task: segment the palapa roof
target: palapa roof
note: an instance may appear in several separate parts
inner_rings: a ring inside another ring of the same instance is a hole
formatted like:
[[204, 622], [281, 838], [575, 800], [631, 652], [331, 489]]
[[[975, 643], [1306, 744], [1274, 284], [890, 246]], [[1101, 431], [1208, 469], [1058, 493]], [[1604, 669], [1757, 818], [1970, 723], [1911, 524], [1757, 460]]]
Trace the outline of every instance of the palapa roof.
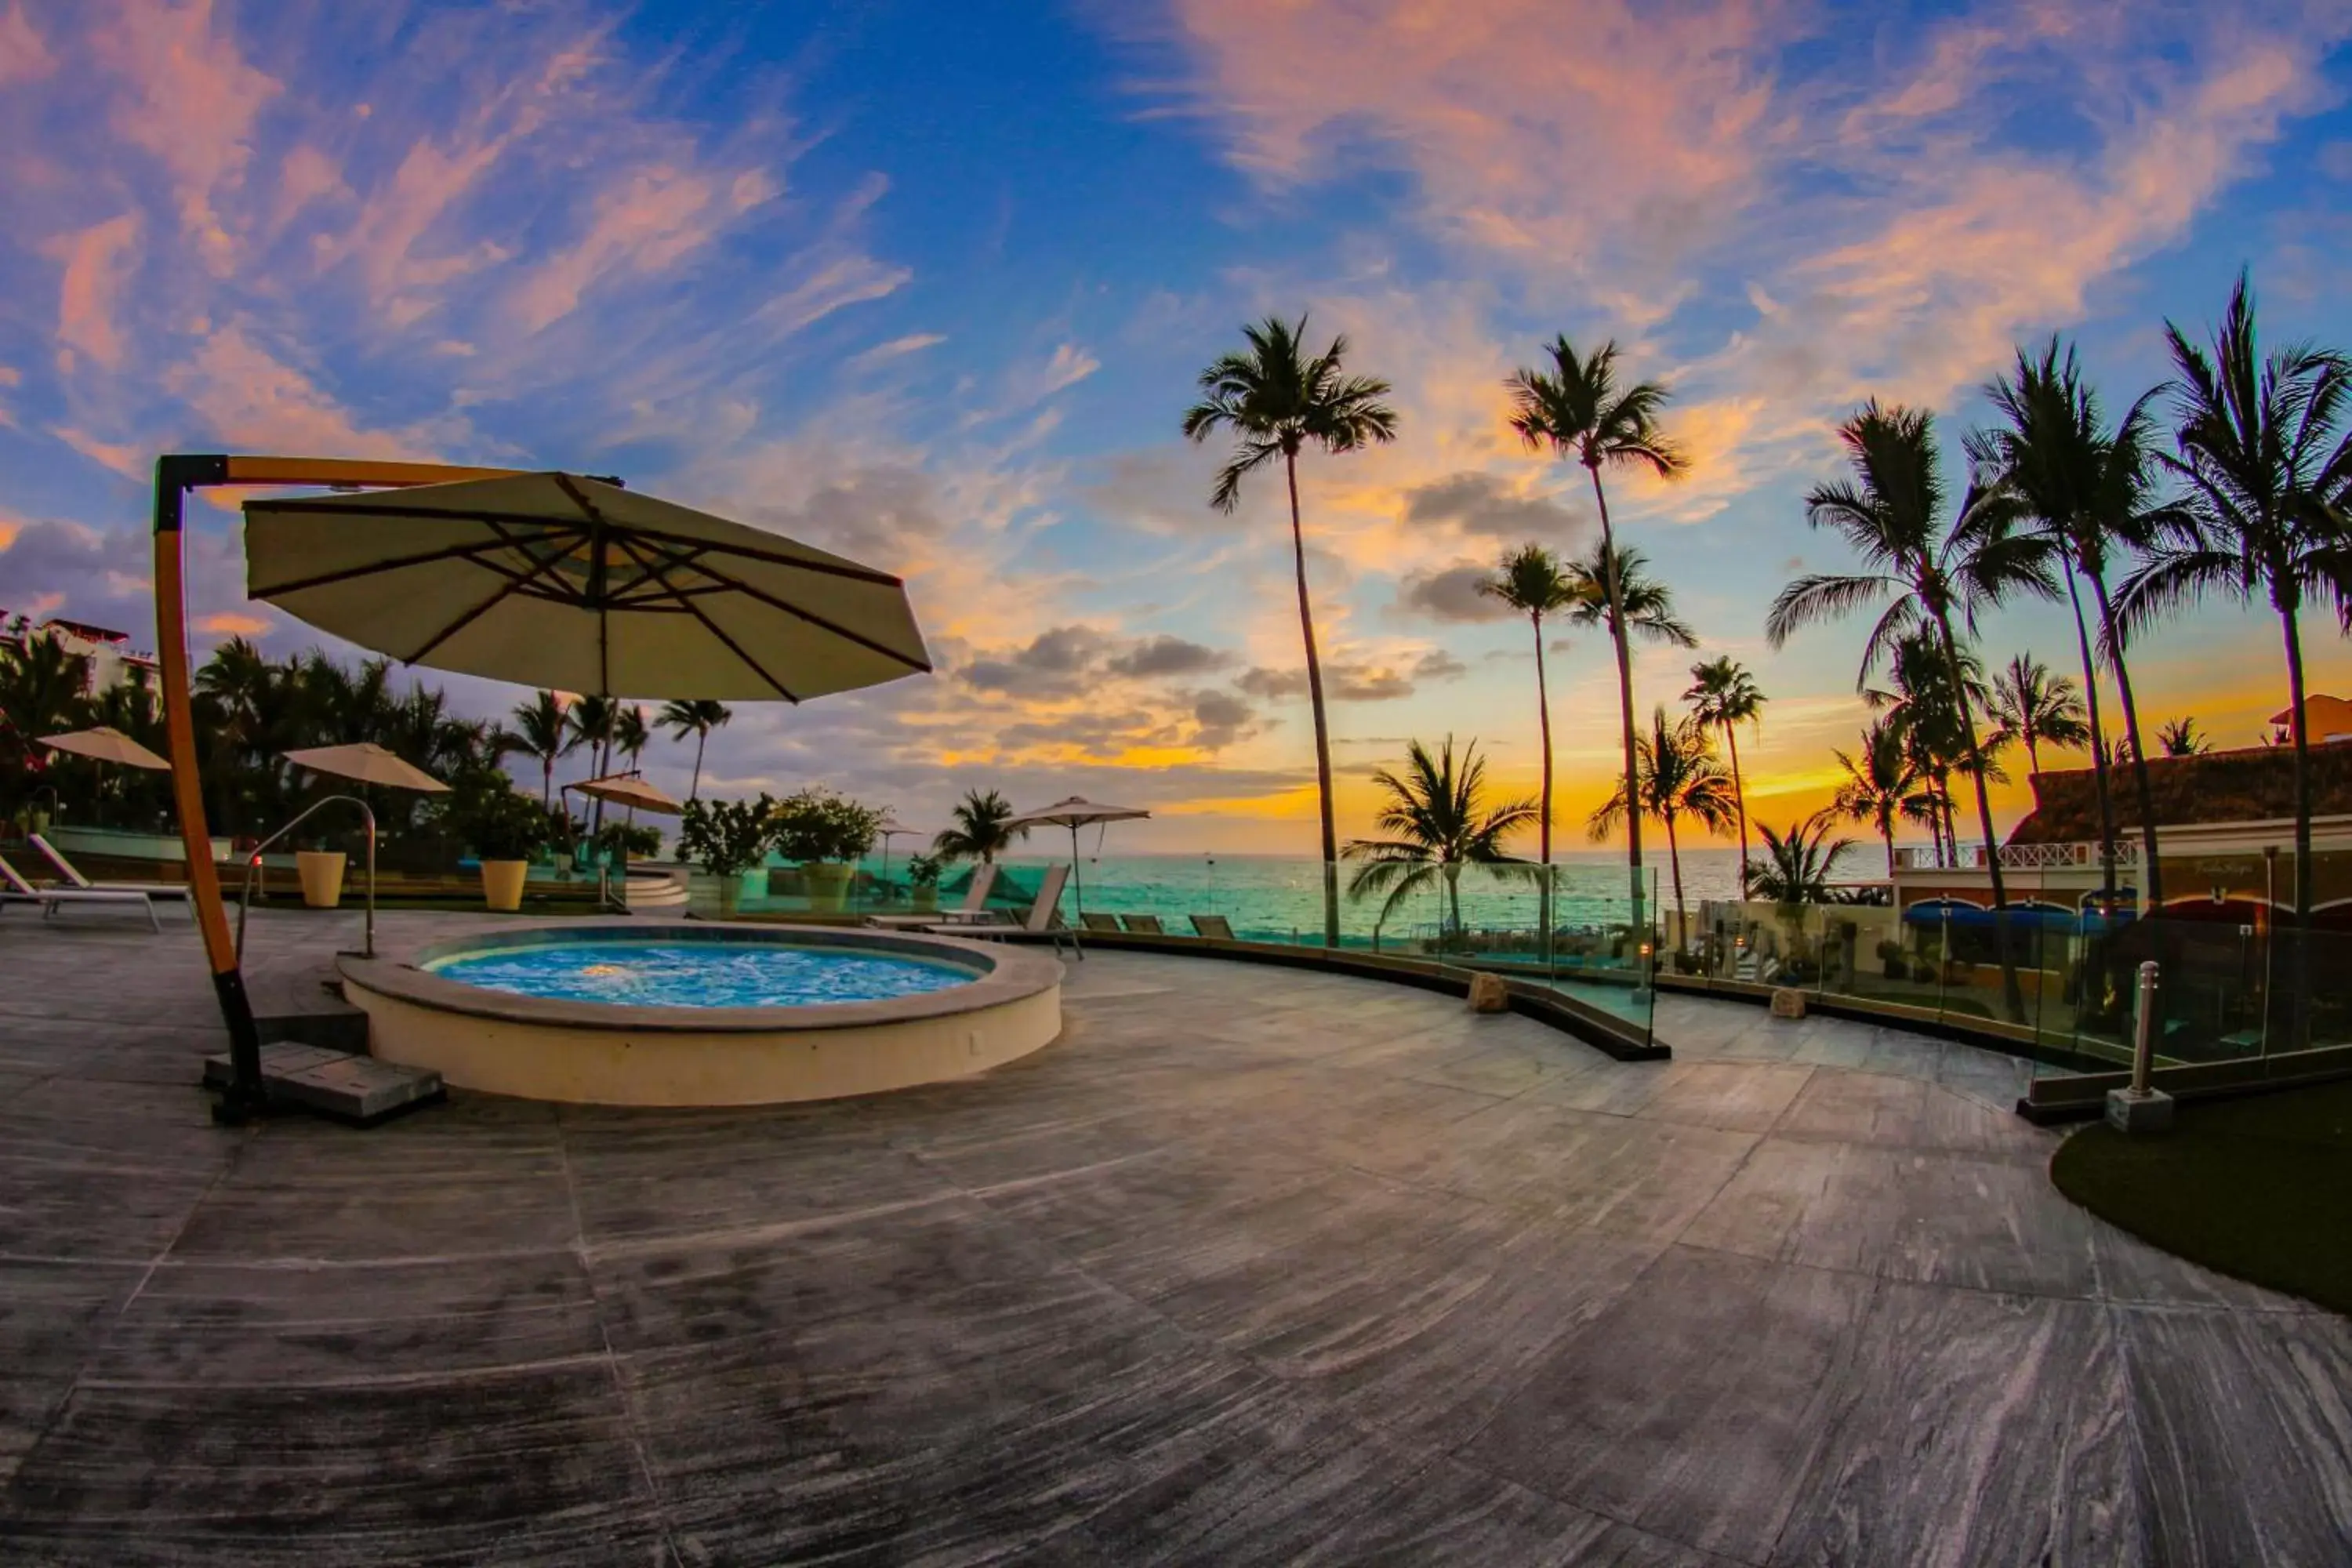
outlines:
[[[2265, 746], [2179, 757], [2150, 757], [2147, 766], [2158, 826], [2284, 820], [2294, 816], [2294, 763], [2292, 748]], [[2100, 832], [2095, 773], [2088, 768], [2034, 774], [2035, 809], [2016, 826], [2008, 841], [2013, 844], [2096, 842]], [[2315, 743], [2309, 748], [2314, 816], [2352, 816], [2352, 742]], [[2136, 830], [2140, 825], [2137, 790], [2128, 767], [2111, 775], [2111, 793], [2117, 830]]]

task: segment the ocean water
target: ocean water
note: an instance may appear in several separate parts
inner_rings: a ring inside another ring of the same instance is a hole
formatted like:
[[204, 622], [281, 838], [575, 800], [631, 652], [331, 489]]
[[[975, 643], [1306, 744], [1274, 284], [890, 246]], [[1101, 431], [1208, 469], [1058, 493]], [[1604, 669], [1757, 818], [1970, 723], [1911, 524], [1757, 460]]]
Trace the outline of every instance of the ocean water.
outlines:
[[[1084, 911], [1156, 915], [1176, 931], [1188, 932], [1191, 914], [1221, 914], [1245, 938], [1285, 941], [1314, 937], [1323, 927], [1320, 863], [1310, 858], [1251, 855], [1082, 855], [1062, 903], [1066, 918]], [[1622, 852], [1578, 851], [1555, 855], [1556, 922], [1562, 927], [1603, 927], [1626, 921], [1632, 889]], [[1383, 918], [1384, 895], [1349, 896], [1357, 863], [1342, 862], [1340, 870], [1342, 935], [1369, 942], [1378, 924], [1381, 935], [1406, 938], [1434, 934], [1444, 916], [1444, 894], [1437, 889], [1410, 896]], [[1540, 923], [1537, 889], [1470, 867], [1459, 881], [1463, 924], [1474, 930], [1533, 930]], [[1729, 899], [1736, 889], [1738, 851], [1710, 847], [1683, 853], [1683, 891], [1695, 917], [1702, 899]], [[1002, 861], [1000, 891], [1009, 879], [1021, 890], [1007, 902], [1025, 901], [1050, 859], [1024, 855]], [[1671, 910], [1674, 886], [1661, 847], [1654, 863], [1644, 866], [1645, 897]], [[943, 887], [941, 903], [951, 903], [961, 889], [963, 873], [959, 868]]]

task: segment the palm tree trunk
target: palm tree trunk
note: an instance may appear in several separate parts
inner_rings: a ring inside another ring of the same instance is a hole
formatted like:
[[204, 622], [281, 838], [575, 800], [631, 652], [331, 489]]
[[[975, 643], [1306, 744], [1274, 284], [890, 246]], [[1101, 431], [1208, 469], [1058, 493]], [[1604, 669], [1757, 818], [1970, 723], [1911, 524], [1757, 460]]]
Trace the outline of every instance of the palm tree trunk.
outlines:
[[2311, 811], [2307, 730], [2305, 710], [2305, 672], [2295, 608], [2292, 601], [2280, 605], [2290, 685], [2290, 729], [2294, 749], [2294, 890], [2295, 951], [2292, 970], [2289, 1050], [2303, 1045], [2309, 1004], [2310, 906], [2312, 895]]
[[1339, 944], [1338, 852], [1326, 703], [1308, 593], [1294, 452], [1286, 452], [1286, 470], [1293, 531], [1297, 588], [1314, 728], [1320, 813], [1322, 873], [1325, 917], [1325, 946], [1336, 949]]
[[2100, 848], [2103, 907], [2112, 921], [2116, 889], [2116, 851], [2117, 839], [2095, 665], [2073, 563], [2067, 562], [2066, 583], [2076, 627], [2082, 661], [2101, 837]]
[[690, 790], [689, 800], [698, 799], [698, 786], [708, 733], [708, 730], [697, 730], [698, 739], [697, 756]]
[[2153, 793], [2141, 740], [2135, 700], [2120, 636], [2102, 573], [2089, 574], [2102, 619], [2103, 635], [2118, 684], [2118, 694], [2131, 752], [2142, 843], [2142, 892], [2151, 911], [2162, 908], [2162, 886]]
[[1677, 919], [1675, 946], [1677, 952], [1683, 951], [1686, 944], [1686, 910], [1683, 884], [1679, 868], [1678, 847], [1673, 815], [1666, 815], [1663, 820], [1669, 845], [1671, 871]]
[[1637, 942], [1646, 938], [1648, 924], [1643, 906], [1643, 861], [1633, 697], [1631, 677], [1630, 645], [1624, 620], [1612, 522], [1597, 463], [1586, 464], [1595, 496], [1601, 528], [1604, 581], [1620, 685], [1624, 797], [1628, 805], [1627, 822], [1631, 923]]
[[1892, 830], [1892, 818], [1890, 814], [1882, 812], [1879, 817], [1879, 823], [1885, 846], [1888, 878], [1891, 885], [1895, 876], [1895, 856]]
[[1531, 614], [1535, 637], [1536, 668], [1538, 676], [1541, 766], [1539, 840], [1540, 874], [1538, 912], [1541, 931], [1540, 952], [1549, 963], [1552, 935], [1551, 833], [1553, 801], [1553, 753], [1549, 719], [1541, 618], [1540, 611]]
[[2038, 747], [2034, 736], [2029, 732], [2024, 738], [2029, 755], [2029, 765], [2030, 776], [2036, 775], [2040, 773], [2038, 755]]
[[1745, 898], [1748, 874], [1748, 832], [1744, 803], [1744, 784], [1737, 746], [1736, 725], [1727, 722], [1724, 725], [1729, 752], [1735, 788], [1735, 800], [1738, 816], [1740, 856], [1738, 886], [1741, 898]]
[[542, 812], [551, 811], [551, 778], [554, 758], [551, 753], [542, 754]]
[[2024, 1016], [2023, 999], [2016, 967], [2008, 917], [2005, 882], [1990, 808], [1985, 771], [1971, 703], [1948, 611], [1938, 605], [1936, 613], [1942, 637], [1948, 676], [1954, 682], [1954, 699], [1959, 713], [1966, 747], [1968, 769], [1974, 784], [1985, 863], [1990, 885], [1993, 919], [2003, 983], [2004, 1005], [2011, 1022], [2022, 1022]]

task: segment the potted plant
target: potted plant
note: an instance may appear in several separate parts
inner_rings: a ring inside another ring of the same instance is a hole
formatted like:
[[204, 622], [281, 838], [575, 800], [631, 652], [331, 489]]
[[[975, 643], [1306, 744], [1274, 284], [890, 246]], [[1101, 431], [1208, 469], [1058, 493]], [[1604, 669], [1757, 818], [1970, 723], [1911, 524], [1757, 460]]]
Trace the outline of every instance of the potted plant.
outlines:
[[304, 904], [309, 908], [331, 910], [339, 907], [347, 868], [347, 856], [344, 851], [328, 849], [325, 838], [310, 839], [310, 847], [298, 848], [295, 856], [297, 869]]
[[720, 915], [731, 918], [739, 910], [750, 874], [761, 864], [775, 839], [777, 802], [764, 792], [754, 801], [690, 801], [681, 818], [677, 847], [682, 857], [717, 879]]
[[456, 827], [478, 856], [486, 906], [493, 911], [510, 912], [519, 910], [531, 857], [550, 841], [550, 816], [539, 803], [515, 791], [501, 776], [453, 807]]
[[806, 789], [776, 804], [774, 810], [774, 845], [780, 857], [799, 863], [803, 886], [814, 910], [830, 912], [842, 910], [853, 873], [853, 863], [870, 850], [881, 823], [882, 813], [822, 789]]
[[938, 886], [945, 868], [943, 862], [933, 855], [916, 854], [908, 860], [907, 868], [911, 908], [916, 912], [933, 912], [937, 910]]
[[1885, 978], [1891, 981], [1902, 981], [1906, 977], [1908, 968], [1904, 949], [1899, 942], [1888, 939], [1880, 941], [1875, 947], [1875, 954], [1881, 962]]

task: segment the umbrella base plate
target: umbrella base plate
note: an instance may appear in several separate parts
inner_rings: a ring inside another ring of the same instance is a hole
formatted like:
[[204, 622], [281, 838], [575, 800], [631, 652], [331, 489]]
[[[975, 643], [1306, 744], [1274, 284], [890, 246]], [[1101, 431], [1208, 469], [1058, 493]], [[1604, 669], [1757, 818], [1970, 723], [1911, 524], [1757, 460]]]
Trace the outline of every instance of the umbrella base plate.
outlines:
[[[444, 1097], [445, 1089], [438, 1071], [382, 1061], [372, 1057], [292, 1042], [280, 1042], [261, 1047], [263, 1088], [272, 1105], [299, 1107], [362, 1127]], [[205, 1058], [205, 1081], [208, 1088], [225, 1088], [232, 1079], [230, 1055], [223, 1053]]]

